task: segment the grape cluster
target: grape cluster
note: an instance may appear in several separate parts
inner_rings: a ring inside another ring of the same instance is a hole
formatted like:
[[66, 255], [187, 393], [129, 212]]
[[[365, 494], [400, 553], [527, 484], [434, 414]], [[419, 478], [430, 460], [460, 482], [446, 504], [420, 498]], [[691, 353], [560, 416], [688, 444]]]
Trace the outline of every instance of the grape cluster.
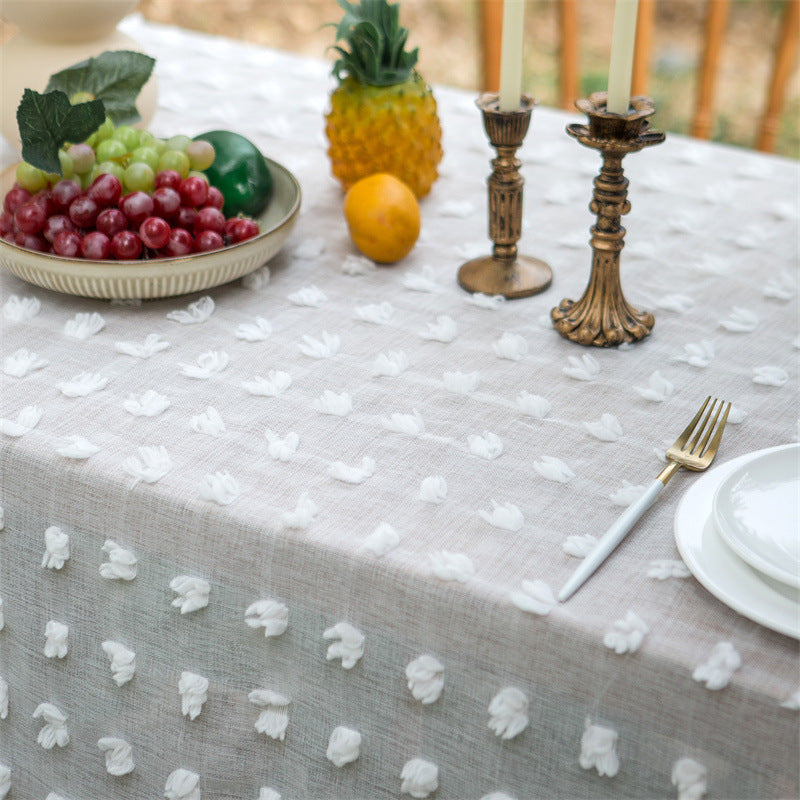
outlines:
[[202, 173], [215, 161], [213, 145], [181, 135], [164, 140], [126, 125], [115, 128], [109, 119], [85, 142], [60, 149], [62, 175], [50, 175], [22, 161], [16, 171], [16, 182], [4, 198], [0, 222], [0, 237], [28, 249], [72, 258], [129, 260], [180, 256], [210, 251], [250, 238], [260, 232], [256, 221], [245, 217], [224, 218], [224, 196]]

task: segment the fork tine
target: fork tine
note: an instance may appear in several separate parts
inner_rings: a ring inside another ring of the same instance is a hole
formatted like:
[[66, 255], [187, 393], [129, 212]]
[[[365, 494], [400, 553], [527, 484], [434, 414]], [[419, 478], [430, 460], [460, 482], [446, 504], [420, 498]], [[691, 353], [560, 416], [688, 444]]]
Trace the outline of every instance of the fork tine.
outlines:
[[[708, 442], [713, 434], [718, 420], [722, 411], [723, 405], [721, 401], [716, 410], [714, 417], [709, 426], [702, 441], [697, 445], [695, 451], [698, 456], [702, 455]], [[718, 401], [715, 398], [708, 415], [710, 417], [712, 412]]]
[[[706, 444], [712, 435], [715, 425], [720, 413], [722, 407], [721, 403], [717, 408], [718, 401], [715, 397], [708, 411], [688, 449], [691, 454], [700, 456]], [[716, 407], [716, 415], [712, 418]], [[705, 432], [705, 438], [701, 439]]]
[[675, 442], [674, 446], [682, 449], [688, 440], [694, 430], [697, 423], [700, 419], [708, 404], [712, 396], [708, 396], [694, 417]]
[[[706, 451], [706, 457], [713, 458], [720, 443], [731, 407], [731, 403], [729, 401], [724, 407], [724, 413], [716, 429], [716, 432], [711, 442]], [[721, 404], [720, 411], [722, 411], [723, 407]]]

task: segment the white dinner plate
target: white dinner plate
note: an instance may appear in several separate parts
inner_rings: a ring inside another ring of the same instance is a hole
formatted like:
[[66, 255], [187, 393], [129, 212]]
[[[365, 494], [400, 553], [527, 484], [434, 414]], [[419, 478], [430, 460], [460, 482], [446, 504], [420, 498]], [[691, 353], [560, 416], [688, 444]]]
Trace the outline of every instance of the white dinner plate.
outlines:
[[[696, 579], [718, 599], [742, 615], [775, 631], [800, 639], [800, 591], [759, 572], [746, 563], [727, 546], [717, 531], [713, 513], [713, 501], [718, 486], [743, 465], [753, 458], [753, 454], [748, 454], [714, 468], [699, 477], [682, 498], [675, 514], [674, 527], [676, 544], [682, 558]], [[759, 452], [765, 454], [793, 447], [788, 445]]]
[[775, 579], [794, 587], [800, 587], [800, 528], [798, 524], [798, 505], [800, 501], [800, 443], [774, 452], [756, 454], [722, 481], [715, 494], [713, 505], [714, 518], [718, 531], [728, 546], [748, 564]]

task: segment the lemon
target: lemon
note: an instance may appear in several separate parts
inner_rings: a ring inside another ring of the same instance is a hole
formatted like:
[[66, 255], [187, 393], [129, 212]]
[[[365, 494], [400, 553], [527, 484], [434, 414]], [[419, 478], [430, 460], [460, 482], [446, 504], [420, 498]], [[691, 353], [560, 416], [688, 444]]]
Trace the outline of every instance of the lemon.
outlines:
[[421, 222], [419, 205], [413, 192], [406, 184], [394, 176], [386, 173], [377, 173], [362, 179], [353, 184], [345, 195], [343, 209], [352, 241], [364, 255], [376, 262], [384, 264], [396, 263], [410, 253], [418, 239]]

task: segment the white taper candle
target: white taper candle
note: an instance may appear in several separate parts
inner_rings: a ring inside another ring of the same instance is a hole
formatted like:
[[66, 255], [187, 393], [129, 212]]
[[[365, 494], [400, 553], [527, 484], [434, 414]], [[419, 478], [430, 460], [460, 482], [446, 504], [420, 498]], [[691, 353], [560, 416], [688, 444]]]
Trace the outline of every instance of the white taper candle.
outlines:
[[638, 4], [638, 0], [616, 0], [608, 85], [607, 112], [626, 115], [629, 107], [633, 60]]
[[499, 110], [504, 111], [511, 111], [519, 109], [521, 102], [522, 64], [523, 21], [524, 13], [524, 0], [504, 0], [502, 34], [499, 100]]

